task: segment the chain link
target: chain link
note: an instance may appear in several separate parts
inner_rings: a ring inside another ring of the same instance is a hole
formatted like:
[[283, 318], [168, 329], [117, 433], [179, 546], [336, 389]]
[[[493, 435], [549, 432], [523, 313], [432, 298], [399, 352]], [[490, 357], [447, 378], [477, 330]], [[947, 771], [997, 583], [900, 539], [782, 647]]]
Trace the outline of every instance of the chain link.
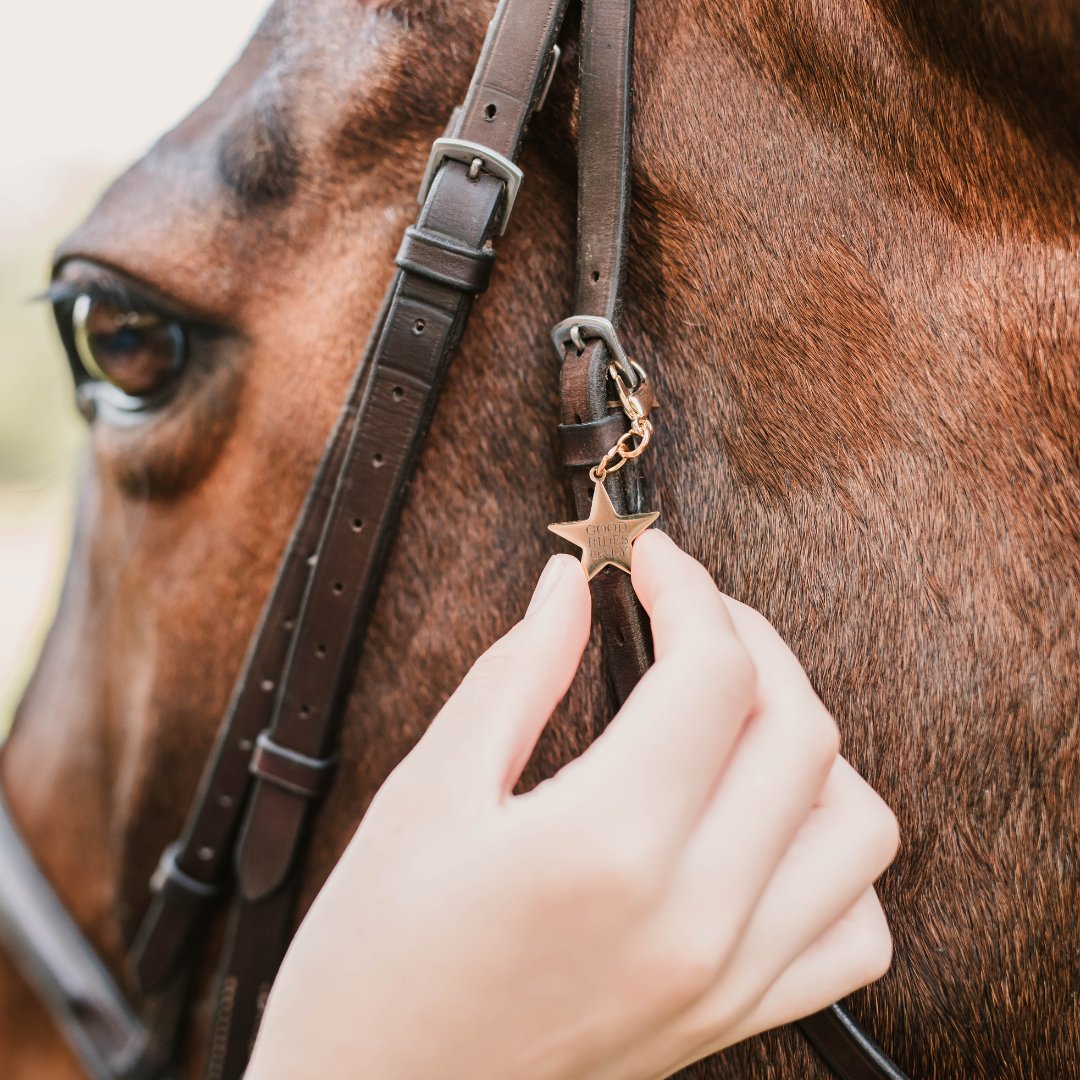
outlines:
[[653, 404], [653, 397], [646, 373], [635, 361], [633, 367], [639, 376], [639, 381], [632, 389], [627, 386], [615, 364], [609, 365], [609, 375], [615, 383], [623, 409], [630, 422], [630, 427], [604, 455], [599, 463], [590, 470], [590, 478], [601, 483], [607, 475], [617, 472], [629, 461], [639, 457], [650, 444], [653, 432], [653, 426], [648, 416]]

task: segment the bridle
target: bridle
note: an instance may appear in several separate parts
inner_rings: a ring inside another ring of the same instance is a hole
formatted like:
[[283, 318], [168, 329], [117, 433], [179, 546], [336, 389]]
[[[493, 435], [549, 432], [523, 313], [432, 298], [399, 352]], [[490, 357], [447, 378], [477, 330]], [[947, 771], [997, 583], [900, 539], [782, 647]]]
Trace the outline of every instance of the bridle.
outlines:
[[[194, 938], [211, 908], [229, 900], [205, 1077], [209, 1080], [237, 1080], [243, 1073], [270, 986], [291, 937], [304, 848], [313, 808], [331, 785], [344, 704], [384, 564], [452, 352], [461, 337], [474, 297], [485, 288], [494, 256], [491, 241], [507, 229], [523, 175], [515, 163], [531, 116], [542, 106], [558, 57], [557, 39], [568, 0], [499, 0], [466, 99], [433, 147], [420, 191], [421, 212], [400, 243], [396, 272], [293, 532], [246, 657], [180, 838], [165, 850], [153, 880], [153, 897], [129, 954], [137, 1008], [111, 977], [40, 871], [0, 797], [0, 936], [92, 1077], [102, 1080], [149, 1080], [176, 1075], [175, 1043], [187, 993]], [[583, 0], [579, 51], [581, 72], [579, 113], [576, 314], [558, 325], [554, 338], [562, 362], [560, 444], [578, 512], [587, 513], [592, 491], [589, 472], [627, 432], [627, 415], [610, 401], [613, 375], [629, 393], [643, 395], [641, 368], [626, 361], [617, 333], [628, 215], [633, 0]], [[651, 662], [649, 626], [626, 575], [609, 568], [591, 584], [614, 698], [622, 703]], [[907, 1080], [845, 1011], [836, 1005], [799, 1023], [802, 1030], [841, 1080]], [[649, 504], [642, 464], [633, 459], [608, 478], [606, 490], [619, 513], [640, 513]]]

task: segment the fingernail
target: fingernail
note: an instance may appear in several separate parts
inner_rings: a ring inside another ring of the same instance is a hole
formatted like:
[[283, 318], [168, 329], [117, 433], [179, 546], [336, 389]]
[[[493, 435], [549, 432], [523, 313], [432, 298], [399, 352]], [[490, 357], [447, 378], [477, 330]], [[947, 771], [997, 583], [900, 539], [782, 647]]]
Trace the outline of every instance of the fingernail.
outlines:
[[661, 537], [669, 544], [674, 545], [674, 542], [668, 534], [659, 526], [651, 527], [641, 536], [657, 536]]
[[538, 581], [526, 612], [526, 618], [540, 610], [555, 591], [558, 583], [564, 572], [565, 559], [553, 555], [548, 561]]
[[[658, 527], [651, 527], [644, 532], [635, 544], [640, 544], [644, 541], [645, 545], [648, 546], [657, 543], [656, 537], [662, 537], [661, 543], [674, 544], [670, 537]], [[653, 539], [646, 539], [651, 537]]]

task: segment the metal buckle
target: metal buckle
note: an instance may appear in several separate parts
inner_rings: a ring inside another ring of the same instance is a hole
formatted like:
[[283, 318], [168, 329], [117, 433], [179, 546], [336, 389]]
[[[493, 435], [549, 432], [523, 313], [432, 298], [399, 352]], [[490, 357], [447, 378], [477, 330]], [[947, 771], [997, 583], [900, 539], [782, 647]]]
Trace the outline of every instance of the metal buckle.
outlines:
[[442, 137], [433, 142], [430, 154], [418, 195], [418, 202], [422, 205], [425, 201], [436, 174], [446, 158], [471, 166], [478, 160], [483, 170], [502, 180], [506, 185], [506, 194], [498, 235], [504, 235], [524, 176], [522, 171], [512, 161], [488, 147], [472, 141], [454, 138]]
[[603, 340], [622, 373], [628, 386], [632, 389], [638, 385], [640, 376], [622, 347], [614, 327], [608, 319], [596, 316], [575, 315], [558, 323], [553, 329], [551, 334], [553, 345], [561, 361], [567, 343], [572, 341], [581, 349], [581, 337]]

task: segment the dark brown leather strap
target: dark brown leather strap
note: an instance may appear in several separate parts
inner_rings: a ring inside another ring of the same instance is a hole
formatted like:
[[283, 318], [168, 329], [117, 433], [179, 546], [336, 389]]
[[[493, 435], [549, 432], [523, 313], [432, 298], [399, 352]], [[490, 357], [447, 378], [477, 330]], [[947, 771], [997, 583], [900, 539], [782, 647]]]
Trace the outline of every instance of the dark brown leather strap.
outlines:
[[461, 336], [474, 294], [483, 286], [493, 255], [488, 245], [515, 191], [513, 161], [547, 78], [564, 4], [539, 5], [503, 0], [492, 23], [470, 92], [448, 135], [437, 144], [420, 217], [402, 245], [383, 324], [362, 364], [364, 386], [349, 440], [336, 471], [337, 478], [299, 608], [293, 610], [294, 631], [276, 688], [274, 708], [263, 746], [273, 746], [275, 776], [265, 776], [266, 754], [260, 758], [235, 856], [239, 892], [231, 913], [214, 1044], [207, 1075], [213, 1080], [238, 1076], [243, 1069], [262, 1001], [287, 945], [297, 865], [312, 805], [312, 792], [305, 785], [281, 783], [282, 761], [324, 761], [333, 751], [358, 649], [413, 470], [453, 348]]
[[[625, 253], [630, 194], [631, 77], [633, 41], [633, 0], [585, 0], [582, 6], [580, 44], [577, 265], [575, 299], [576, 315], [605, 317], [617, 330], [625, 264]], [[620, 408], [610, 408], [608, 368], [612, 358], [603, 340], [591, 339], [581, 351], [571, 342], [565, 348], [561, 378], [562, 422], [559, 429], [564, 465], [570, 469], [576, 513], [586, 517], [591, 502], [592, 483], [587, 472], [628, 427]], [[605, 660], [617, 703], [622, 703], [652, 661], [651, 638], [647, 617], [635, 596], [629, 576], [612, 567], [602, 570], [592, 581], [593, 604], [601, 623]], [[632, 462], [606, 480], [607, 491], [619, 513], [641, 512], [647, 501], [641, 468]]]
[[[131, 965], [143, 993], [155, 990], [172, 981], [192, 939], [192, 934], [209, 902], [220, 893], [231, 867], [234, 840], [241, 819], [250, 782], [250, 763], [258, 735], [268, 726], [281, 675], [333, 490], [355, 422], [365, 382], [361, 370], [351, 387], [285, 553], [240, 674], [180, 840], [166, 849], [155, 878], [153, 899], [132, 947]], [[371, 334], [371, 340], [381, 334], [388, 306], [385, 302]]]
[[[360, 637], [372, 606], [382, 566], [453, 346], [460, 335], [474, 294], [402, 270], [397, 275], [390, 309], [382, 334], [365, 366], [368, 376], [360, 415], [343, 464], [298, 620], [271, 726], [275, 742], [296, 753], [318, 759], [332, 752]], [[256, 780], [236, 860], [240, 888], [247, 901], [259, 900], [278, 888], [291, 868], [310, 803], [279, 787]], [[480, 251], [497, 224], [502, 197], [502, 182], [485, 174], [470, 182], [467, 166], [452, 160], [438, 173], [420, 218], [421, 229], [449, 233], [455, 229], [457, 242]]]
[[841, 1005], [836, 1004], [799, 1021], [798, 1026], [839, 1080], [910, 1080], [907, 1076], [882, 1050]]
[[[359, 404], [370, 385], [366, 362], [362, 364], [283, 561], [180, 842], [169, 861], [192, 879], [211, 888], [225, 876], [248, 787], [250, 761], [257, 734], [269, 725], [293, 638], [323, 537], [331, 503], [355, 429]], [[450, 162], [438, 172], [419, 225], [408, 232], [398, 256], [401, 267], [364, 355], [382, 338], [390, 305], [399, 301], [392, 345], [407, 358], [419, 345], [426, 354], [437, 340], [448, 350], [454, 343], [447, 328], [458, 334], [468, 300], [485, 282], [494, 253], [482, 243], [507, 194], [502, 183], [483, 171], [473, 182], [464, 167]], [[513, 26], [506, 16], [509, 4], [504, 0], [491, 24], [465, 109], [455, 113], [454, 139], [475, 138], [503, 157], [516, 157], [528, 118], [549, 75], [554, 40], [565, 2], [547, 6], [518, 4]], [[160, 986], [172, 976], [210, 892], [194, 893], [165, 872], [133, 948], [134, 966], [144, 990]], [[405, 359], [402, 377], [389, 385], [389, 425], [417, 420], [416, 406], [425, 392], [423, 369], [414, 384]], [[384, 516], [388, 526], [397, 509], [386, 515], [378, 511], [348, 520], [356, 535], [376, 536]], [[390, 451], [380, 444], [368, 459], [382, 480], [401, 470], [388, 468]], [[331, 582], [331, 591], [348, 579], [355, 594], [363, 591], [363, 577], [350, 565], [348, 577]], [[335, 655], [333, 662], [348, 668], [348, 658]], [[377, 390], [385, 392], [387, 370]]]
[[[389, 313], [381, 335], [365, 365], [368, 374], [363, 409], [341, 471], [294, 638], [272, 724], [273, 738], [282, 746], [311, 757], [324, 757], [332, 748], [357, 645], [373, 601], [382, 565], [451, 352], [463, 330], [473, 292], [403, 268], [394, 282]], [[484, 144], [510, 160], [517, 154], [527, 121], [539, 97], [561, 15], [561, 7], [505, 2], [495, 16], [474, 81], [459, 120], [461, 133], [479, 135], [478, 125], [491, 124]], [[451, 159], [437, 172], [420, 215], [417, 233], [446, 236], [459, 253], [469, 251], [474, 262], [487, 258], [485, 246], [498, 223], [505, 188], [500, 180], [483, 172], [470, 180], [468, 166]], [[248, 900], [260, 899], [278, 886], [287, 870], [309, 805], [276, 787], [256, 782], [237, 861], [241, 890]]]
[[[370, 387], [364, 364], [355, 382], [285, 556], [180, 843], [169, 862], [210, 889], [195, 894], [166, 872], [158, 877], [161, 883], [133, 948], [134, 965], [144, 990], [160, 986], [170, 978], [215, 883], [223, 879], [248, 788], [249, 765], [256, 737], [269, 724], [289, 650], [323, 536], [331, 502], [355, 428], [359, 403]], [[413, 310], [398, 310], [397, 345], [439, 341], [448, 349], [453, 343], [444, 331], [464, 318], [454, 310], [484, 285], [494, 253], [477, 239], [477, 229], [463, 230], [461, 224], [480, 221], [480, 233], [486, 233], [505, 196], [503, 184], [487, 174], [465, 181], [466, 167], [448, 163], [428, 200], [443, 207], [441, 214], [433, 208], [406, 237], [398, 256], [402, 269], [366, 350], [382, 338], [389, 307], [395, 297], [412, 302]], [[495, 152], [512, 158], [518, 152], [529, 112], [548, 74], [549, 57], [563, 4], [531, 15], [526, 30], [507, 31], [504, 2], [493, 21], [471, 92], [475, 108], [458, 113], [457, 139], [479, 133]], [[391, 423], [402, 423], [425, 392], [422, 383], [410, 386], [408, 377], [393, 381], [389, 393]], [[371, 463], [383, 468], [381, 477], [390, 478], [385, 447], [372, 450]], [[377, 536], [378, 511], [354, 530]], [[513, 50], [513, 56], [493, 56], [496, 40]], [[410, 275], [415, 285], [401, 293], [397, 286]], [[357, 584], [356, 567], [350, 567], [349, 580]], [[542, 73], [538, 81], [529, 76], [538, 68]]]

